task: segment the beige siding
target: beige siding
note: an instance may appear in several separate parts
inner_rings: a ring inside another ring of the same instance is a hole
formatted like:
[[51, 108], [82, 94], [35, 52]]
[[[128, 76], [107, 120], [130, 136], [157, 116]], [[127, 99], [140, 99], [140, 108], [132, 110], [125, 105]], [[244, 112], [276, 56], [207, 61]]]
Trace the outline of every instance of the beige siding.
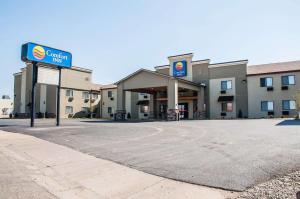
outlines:
[[[108, 89], [102, 90], [102, 117], [105, 118], [111, 118], [110, 112], [109, 114], [108, 112], [108, 107], [111, 107], [112, 109], [112, 114], [114, 114], [117, 108], [117, 89], [115, 88], [111, 89]], [[108, 91], [111, 91], [113, 96], [112, 98], [108, 97]]]
[[[210, 99], [210, 118], [217, 119], [218, 119], [222, 118], [221, 115], [222, 110], [221, 107], [221, 102], [218, 102], [219, 95], [220, 96], [234, 96], [233, 105], [233, 111], [231, 112], [227, 112], [225, 117], [223, 118], [229, 119], [237, 118], [236, 117], [236, 112], [237, 114], [236, 105], [236, 98], [235, 100], [236, 92], [236, 81], [234, 77], [230, 77], [232, 78], [211, 79], [209, 84], [210, 86], [210, 93], [209, 91]], [[221, 88], [221, 81], [225, 81], [227, 80], [231, 80], [232, 82], [232, 89], [226, 90], [226, 94], [220, 94]]]
[[[249, 110], [249, 118], [259, 118], [268, 117], [266, 112], [261, 110], [261, 101], [274, 101], [274, 111], [275, 117], [282, 117], [282, 100], [294, 100], [296, 92], [300, 90], [300, 72], [291, 72], [293, 73], [288, 73], [272, 74], [264, 75], [248, 76], [247, 80], [248, 82], [248, 94], [249, 98], [248, 102]], [[288, 86], [288, 90], [281, 90], [281, 77], [287, 75], [295, 75], [295, 79], [296, 85], [292, 85]], [[264, 77], [273, 77], [273, 85], [274, 91], [267, 91], [267, 87], [260, 87], [260, 78]], [[298, 114], [295, 110], [290, 111], [290, 116], [294, 116]]]

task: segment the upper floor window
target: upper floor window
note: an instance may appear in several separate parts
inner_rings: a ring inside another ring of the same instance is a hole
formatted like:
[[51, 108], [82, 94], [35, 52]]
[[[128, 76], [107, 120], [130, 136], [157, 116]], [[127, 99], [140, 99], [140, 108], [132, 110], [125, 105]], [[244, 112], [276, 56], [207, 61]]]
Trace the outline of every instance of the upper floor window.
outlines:
[[108, 98], [114, 97], [113, 96], [113, 95], [112, 91], [108, 91]]
[[296, 108], [296, 101], [292, 100], [283, 100], [282, 102], [282, 106], [283, 110], [295, 110]]
[[274, 109], [274, 102], [272, 101], [262, 101], [261, 104], [261, 111], [273, 111]]
[[66, 96], [69, 97], [73, 97], [73, 90], [68, 89], [67, 91], [66, 89]]
[[273, 85], [273, 78], [271, 77], [267, 77], [263, 78], [260, 78], [260, 86], [263, 87], [272, 87]]
[[98, 99], [98, 93], [92, 93], [92, 99]]
[[222, 91], [232, 89], [232, 80], [227, 80], [225, 81], [221, 81], [221, 89]]
[[295, 75], [290, 75], [286, 76], [282, 76], [281, 78], [282, 82], [282, 85], [286, 85], [284, 86], [289, 85], [295, 85]]
[[83, 91], [82, 94], [82, 99], [89, 99], [89, 92], [87, 91]]

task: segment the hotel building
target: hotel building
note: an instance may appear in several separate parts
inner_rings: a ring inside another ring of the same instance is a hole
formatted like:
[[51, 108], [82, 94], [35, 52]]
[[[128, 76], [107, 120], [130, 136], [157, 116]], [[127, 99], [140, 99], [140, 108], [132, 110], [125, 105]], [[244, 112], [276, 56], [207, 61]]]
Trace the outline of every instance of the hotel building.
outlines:
[[[76, 67], [69, 69], [62, 69], [61, 96], [60, 102], [62, 118], [91, 117], [99, 118], [132, 119], [150, 119], [173, 120], [179, 115], [180, 119], [224, 119], [247, 118], [288, 117], [295, 117], [297, 113], [297, 104], [295, 97], [300, 88], [300, 61], [248, 66], [248, 60], [242, 60], [220, 63], [211, 63], [210, 59], [200, 60], [193, 60], [193, 53], [168, 57], [168, 64], [154, 67], [155, 70], [141, 69], [110, 85], [103, 85], [93, 84], [91, 80], [92, 70]], [[32, 76], [32, 67], [29, 63], [21, 72], [14, 74], [15, 81], [14, 112], [17, 117], [28, 117], [30, 112], [30, 100]], [[56, 113], [56, 86], [38, 84], [36, 92], [36, 109], [39, 117], [54, 117]], [[48, 67], [46, 64], [39, 67]]]

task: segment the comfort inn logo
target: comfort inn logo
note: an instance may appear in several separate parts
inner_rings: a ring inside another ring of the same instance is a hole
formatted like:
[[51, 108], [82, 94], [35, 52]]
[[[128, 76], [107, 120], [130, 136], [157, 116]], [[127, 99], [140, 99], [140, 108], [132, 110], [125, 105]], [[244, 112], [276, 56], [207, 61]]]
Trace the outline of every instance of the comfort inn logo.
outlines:
[[34, 57], [35, 58], [39, 60], [40, 60], [44, 59], [45, 55], [46, 55], [45, 50], [42, 46], [38, 46], [38, 45], [34, 47], [32, 51], [32, 53]]
[[181, 62], [177, 62], [175, 66], [175, 67], [177, 71], [181, 71], [183, 68], [183, 63]]

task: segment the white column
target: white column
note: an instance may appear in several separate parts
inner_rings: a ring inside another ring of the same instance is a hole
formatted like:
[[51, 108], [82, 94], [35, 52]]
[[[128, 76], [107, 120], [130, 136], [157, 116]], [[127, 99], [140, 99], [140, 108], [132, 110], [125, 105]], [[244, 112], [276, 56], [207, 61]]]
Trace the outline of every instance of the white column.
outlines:
[[178, 109], [178, 81], [174, 79], [170, 79], [168, 83], [167, 93], [168, 97], [168, 109]]
[[45, 113], [46, 111], [46, 100], [47, 86], [42, 84], [40, 86], [40, 111], [38, 112]]

